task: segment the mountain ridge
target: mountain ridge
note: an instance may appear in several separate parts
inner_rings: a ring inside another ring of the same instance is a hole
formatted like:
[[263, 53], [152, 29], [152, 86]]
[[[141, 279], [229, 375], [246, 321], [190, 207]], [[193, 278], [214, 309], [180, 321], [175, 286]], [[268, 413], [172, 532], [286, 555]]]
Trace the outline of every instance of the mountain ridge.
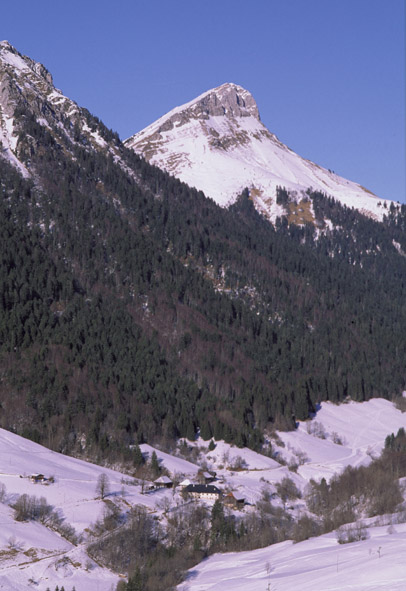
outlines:
[[227, 83], [208, 91], [181, 106], [177, 107], [125, 141], [126, 145], [145, 157], [149, 162], [162, 168], [188, 184], [202, 191], [222, 206], [229, 206], [246, 186], [256, 208], [273, 222], [280, 216], [284, 215], [284, 210], [277, 204], [276, 191], [279, 186], [296, 193], [294, 200], [296, 204], [306, 199], [307, 190], [321, 191], [348, 206], [352, 206], [375, 219], [382, 219], [385, 212], [383, 204], [390, 205], [390, 200], [382, 200], [360, 185], [343, 178], [296, 154], [267, 129], [261, 121], [256, 101], [248, 91], [233, 83]]

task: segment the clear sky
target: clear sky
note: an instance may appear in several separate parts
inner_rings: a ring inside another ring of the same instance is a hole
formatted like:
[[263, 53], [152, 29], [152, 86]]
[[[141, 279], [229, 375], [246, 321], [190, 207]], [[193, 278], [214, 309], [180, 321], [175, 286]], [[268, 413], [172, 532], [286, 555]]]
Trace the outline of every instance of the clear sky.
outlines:
[[257, 101], [262, 121], [283, 142], [300, 155], [363, 185], [381, 197], [406, 202], [405, 45], [405, 0], [69, 0], [20, 0], [12, 4], [5, 0], [0, 9], [0, 40], [7, 40], [21, 52], [44, 64], [53, 74], [55, 84], [68, 96], [87, 108], [124, 139], [143, 128], [171, 109], [224, 82], [234, 82], [248, 89]]

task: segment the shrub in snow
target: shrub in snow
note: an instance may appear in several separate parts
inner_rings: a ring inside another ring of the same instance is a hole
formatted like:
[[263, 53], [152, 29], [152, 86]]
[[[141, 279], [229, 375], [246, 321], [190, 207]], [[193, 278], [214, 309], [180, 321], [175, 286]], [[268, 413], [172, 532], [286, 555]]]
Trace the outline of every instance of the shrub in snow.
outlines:
[[306, 426], [307, 432], [307, 433], [312, 435], [321, 439], [326, 439], [327, 434], [323, 426], [320, 422], [316, 421], [309, 421]]
[[351, 543], [354, 542], [364, 540], [369, 538], [369, 532], [368, 532], [365, 524], [361, 521], [357, 521], [356, 523], [340, 527], [336, 533], [337, 540], [339, 544]]
[[249, 468], [245, 459], [238, 455], [232, 460], [232, 464], [227, 468], [230, 470], [240, 471]]
[[13, 507], [15, 513], [14, 518], [18, 521], [39, 520], [37, 521], [45, 522], [49, 518], [52, 513], [52, 506], [49, 505], [44, 497], [39, 498], [35, 496], [31, 496], [27, 494], [23, 494], [18, 498]]
[[332, 432], [331, 435], [332, 440], [335, 444], [340, 445], [344, 445], [345, 443], [345, 439], [341, 436], [339, 436], [337, 432]]
[[295, 542], [299, 542], [307, 539], [311, 537], [319, 536], [322, 532], [322, 528], [318, 522], [307, 515], [302, 515], [294, 525], [292, 537]]

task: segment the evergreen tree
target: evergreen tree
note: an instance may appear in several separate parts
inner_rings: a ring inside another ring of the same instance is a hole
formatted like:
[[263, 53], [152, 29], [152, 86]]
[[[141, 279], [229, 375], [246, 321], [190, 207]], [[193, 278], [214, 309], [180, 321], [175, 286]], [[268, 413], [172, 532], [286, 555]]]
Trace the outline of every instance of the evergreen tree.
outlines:
[[150, 466], [152, 472], [155, 478], [157, 478], [160, 474], [161, 470], [156, 452], [154, 450], [151, 455]]

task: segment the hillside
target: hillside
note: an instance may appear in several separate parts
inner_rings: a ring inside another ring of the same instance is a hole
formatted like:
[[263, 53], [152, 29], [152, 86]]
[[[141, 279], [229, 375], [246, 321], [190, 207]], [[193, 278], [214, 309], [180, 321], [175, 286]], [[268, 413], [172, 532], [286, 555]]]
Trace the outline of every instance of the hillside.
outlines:
[[[182, 441], [168, 453], [145, 444], [141, 446], [144, 464], [137, 477], [59, 454], [0, 428], [0, 590], [21, 591], [34, 586], [42, 591], [62, 586], [69, 591], [75, 586], [76, 591], [110, 591], [126, 579], [121, 574], [136, 573], [138, 567], [149, 573], [148, 589], [154, 588], [154, 577], [160, 572], [163, 589], [169, 569], [181, 581], [183, 563], [178, 552], [190, 553], [190, 545], [195, 546], [192, 564], [198, 563], [205, 554], [195, 550], [199, 544], [207, 544], [210, 556], [195, 566], [179, 589], [188, 589], [246, 588], [262, 590], [266, 588], [289, 589], [296, 585], [304, 589], [336, 589], [344, 579], [352, 589], [364, 588], [369, 591], [381, 588], [401, 589], [405, 582], [404, 569], [399, 568], [406, 541], [404, 513], [366, 518], [368, 538], [351, 544], [338, 545], [335, 531], [293, 544], [290, 538], [296, 535], [293, 523], [307, 513], [307, 488], [312, 478], [336, 478], [345, 466], [368, 466], [384, 447], [387, 433], [406, 427], [406, 415], [388, 401], [377, 399], [362, 403], [351, 403], [340, 406], [324, 403], [313, 420], [300, 424], [296, 432], [280, 432], [272, 443], [275, 459], [289, 461], [289, 467], [269, 457], [217, 440], [212, 451], [201, 438], [189, 446], [189, 461], [178, 454], [186, 454]], [[226, 519], [237, 524], [244, 522], [248, 531], [235, 527], [242, 540], [240, 549], [257, 548], [248, 552], [215, 553], [239, 543], [232, 537], [216, 547], [212, 534], [213, 522], [210, 516], [214, 506], [214, 500], [192, 502], [177, 489], [161, 489], [145, 494], [155, 477], [148, 469], [154, 452], [162, 469], [179, 483], [185, 476], [195, 482], [200, 466], [216, 471], [215, 485], [226, 495], [230, 490], [244, 498], [247, 504], [237, 510], [226, 508]], [[287, 477], [294, 482], [302, 496], [285, 501], [279, 487]], [[101, 475], [107, 478], [105, 497], [101, 498], [98, 482]], [[33, 474], [44, 474], [45, 482], [33, 482]], [[291, 466], [301, 457], [297, 473]], [[155, 559], [144, 560], [146, 550]], [[258, 532], [259, 525], [264, 531], [262, 538]], [[162, 542], [172, 550], [163, 549]], [[270, 533], [275, 536], [271, 545]], [[337, 580], [337, 554], [339, 575]]]
[[0, 397], [0, 425], [59, 451], [133, 463], [129, 444], [159, 441], [169, 444], [180, 436], [194, 438], [198, 430], [206, 441], [212, 436], [259, 450], [265, 430], [293, 428], [297, 419], [305, 419], [321, 400], [366, 400], [378, 396], [390, 399], [405, 390], [406, 316], [405, 208], [391, 203], [380, 223], [317, 192], [307, 192], [317, 224], [291, 223], [288, 213], [293, 196], [283, 189], [276, 195], [283, 214], [273, 226], [256, 211], [246, 191], [227, 210], [137, 156], [96, 118], [55, 89], [47, 70], [2, 42], [1, 57], [3, 156], [0, 160], [1, 196]]
[[290, 591], [297, 587], [304, 591], [341, 591], [345, 589], [349, 591], [380, 591], [389, 589], [393, 591], [403, 591], [406, 583], [404, 572], [404, 555], [406, 548], [406, 524], [393, 526], [393, 534], [388, 534], [388, 525], [373, 527], [368, 530], [370, 536], [368, 540], [343, 546], [338, 546], [335, 534], [329, 534], [296, 544], [285, 542], [255, 551], [215, 555], [194, 568], [186, 582], [178, 587], [178, 591], [232, 591], [239, 590], [262, 591], [268, 589], [272, 591]]

